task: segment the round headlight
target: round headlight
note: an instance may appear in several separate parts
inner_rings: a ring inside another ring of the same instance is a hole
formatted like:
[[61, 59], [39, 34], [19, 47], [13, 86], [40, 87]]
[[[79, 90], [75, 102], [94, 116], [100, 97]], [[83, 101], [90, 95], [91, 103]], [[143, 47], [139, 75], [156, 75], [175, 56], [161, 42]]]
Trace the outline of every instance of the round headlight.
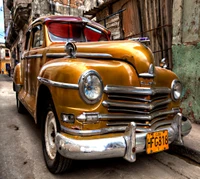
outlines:
[[172, 83], [171, 87], [172, 91], [172, 99], [175, 100], [175, 101], [180, 99], [182, 91], [182, 87], [181, 82], [177, 80], [173, 80]]
[[84, 72], [80, 78], [79, 83], [79, 91], [82, 98], [85, 102], [89, 104], [93, 104], [97, 103], [101, 99], [103, 91], [103, 84], [101, 79], [99, 75], [96, 71], [92, 70], [90, 70], [85, 72]]

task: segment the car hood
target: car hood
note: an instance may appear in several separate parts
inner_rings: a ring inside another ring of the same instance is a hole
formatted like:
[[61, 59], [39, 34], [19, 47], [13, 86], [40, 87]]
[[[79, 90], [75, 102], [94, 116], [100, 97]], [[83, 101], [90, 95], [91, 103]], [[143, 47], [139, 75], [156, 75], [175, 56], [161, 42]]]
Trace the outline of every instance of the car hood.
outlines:
[[[148, 73], [151, 63], [154, 67], [154, 58], [152, 53], [150, 49], [141, 43], [139, 42], [128, 40], [125, 40], [121, 41], [112, 41], [92, 42], [87, 42], [75, 43], [75, 44], [77, 48], [77, 56], [82, 53], [82, 57], [86, 58], [88, 57], [97, 59], [98, 57], [101, 61], [104, 57], [108, 60], [120, 60], [128, 62], [128, 63], [133, 65], [136, 70], [138, 74], [144, 73]], [[48, 53], [55, 53], [55, 51], [58, 53], [63, 53], [65, 52], [63, 46], [63, 44], [55, 44], [50, 47]], [[99, 54], [99, 57], [96, 55]], [[81, 57], [81, 55], [78, 56]]]

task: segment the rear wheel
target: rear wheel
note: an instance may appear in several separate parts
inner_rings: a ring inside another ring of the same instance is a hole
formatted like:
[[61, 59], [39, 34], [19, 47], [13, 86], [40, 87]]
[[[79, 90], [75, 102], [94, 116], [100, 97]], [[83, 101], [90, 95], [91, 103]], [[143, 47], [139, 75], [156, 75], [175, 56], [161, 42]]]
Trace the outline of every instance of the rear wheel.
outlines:
[[16, 91], [16, 99], [17, 109], [18, 113], [22, 113], [21, 114], [25, 113], [26, 110], [23, 104], [19, 101], [18, 97], [18, 93]]
[[55, 138], [58, 131], [59, 133], [60, 129], [58, 121], [56, 117], [56, 114], [52, 104], [52, 102], [50, 102], [47, 106], [43, 121], [42, 133], [42, 137], [43, 151], [44, 157], [47, 167], [51, 173], [60, 173], [65, 171], [70, 168], [72, 161], [71, 159], [68, 159], [60, 155], [60, 154], [57, 150], [55, 142]]

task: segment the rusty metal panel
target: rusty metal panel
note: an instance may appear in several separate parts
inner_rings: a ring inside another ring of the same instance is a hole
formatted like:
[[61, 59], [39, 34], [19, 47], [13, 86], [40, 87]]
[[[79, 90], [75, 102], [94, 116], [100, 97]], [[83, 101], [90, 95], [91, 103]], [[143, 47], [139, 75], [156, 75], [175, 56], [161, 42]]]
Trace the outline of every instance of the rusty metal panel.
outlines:
[[125, 10], [122, 15], [123, 17], [122, 22], [123, 20], [123, 28], [124, 38], [126, 38], [135, 34], [139, 34], [141, 32], [140, 25], [140, 18], [139, 18], [137, 2], [136, 0], [131, 0], [127, 2], [124, 6]]
[[[125, 9], [119, 16], [107, 19], [106, 22], [102, 23], [105, 27], [108, 25], [111, 30], [114, 34], [112, 39], [126, 39], [134, 37], [145, 37], [145, 36], [149, 37], [151, 41], [149, 45], [151, 49], [154, 54], [155, 60], [156, 65], [159, 65], [162, 58], [166, 58], [170, 69], [172, 68], [172, 48], [171, 50], [172, 42], [172, 10], [173, 0], [121, 0], [117, 1], [113, 0], [113, 1], [110, 0], [95, 9], [91, 10], [84, 14], [89, 14], [93, 15], [97, 17], [97, 21], [104, 18], [105, 19], [113, 13], [115, 13], [120, 10]], [[119, 28], [115, 27], [119, 24]]]
[[121, 39], [120, 30], [120, 21], [119, 14], [116, 15], [112, 17], [107, 20], [106, 25], [107, 29], [111, 31], [111, 37], [113, 40], [120, 39]]

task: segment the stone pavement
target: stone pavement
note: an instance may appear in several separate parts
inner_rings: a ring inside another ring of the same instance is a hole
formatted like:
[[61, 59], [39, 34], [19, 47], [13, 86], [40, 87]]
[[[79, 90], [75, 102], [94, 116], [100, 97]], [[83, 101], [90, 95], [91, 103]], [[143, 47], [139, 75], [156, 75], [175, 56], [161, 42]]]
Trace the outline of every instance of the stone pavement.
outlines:
[[0, 81], [12, 81], [13, 80], [11, 76], [10, 78], [7, 74], [0, 74]]
[[198, 163], [200, 163], [200, 124], [198, 124], [192, 123], [192, 129], [190, 133], [188, 135], [183, 138], [184, 142], [184, 146], [176, 145], [172, 145], [169, 149], [176, 153], [187, 157], [193, 160]]

